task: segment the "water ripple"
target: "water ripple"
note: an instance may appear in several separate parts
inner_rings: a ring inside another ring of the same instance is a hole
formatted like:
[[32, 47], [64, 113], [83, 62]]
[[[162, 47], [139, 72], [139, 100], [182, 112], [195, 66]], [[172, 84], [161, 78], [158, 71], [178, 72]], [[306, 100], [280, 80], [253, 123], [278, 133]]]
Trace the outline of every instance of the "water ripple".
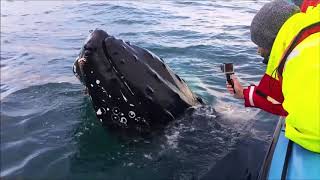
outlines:
[[37, 151], [33, 152], [20, 162], [20, 163], [9, 168], [7, 168], [1, 171], [0, 177], [4, 177], [17, 171], [21, 169], [27, 164], [31, 161], [39, 156], [40, 156], [46, 152], [51, 150], [55, 148], [42, 148], [44, 149], [35, 150]]

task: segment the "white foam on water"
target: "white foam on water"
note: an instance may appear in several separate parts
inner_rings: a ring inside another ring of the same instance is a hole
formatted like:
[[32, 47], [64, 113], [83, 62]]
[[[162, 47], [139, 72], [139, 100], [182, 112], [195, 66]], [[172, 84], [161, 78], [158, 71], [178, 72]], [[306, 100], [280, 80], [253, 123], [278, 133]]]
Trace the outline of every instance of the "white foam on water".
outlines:
[[147, 159], [152, 160], [153, 159], [151, 155], [152, 154], [144, 154], [144, 157]]
[[168, 144], [170, 148], [175, 149], [178, 147], [178, 140], [180, 132], [179, 131], [175, 131], [174, 133], [170, 135], [166, 135], [167, 140], [167, 144]]

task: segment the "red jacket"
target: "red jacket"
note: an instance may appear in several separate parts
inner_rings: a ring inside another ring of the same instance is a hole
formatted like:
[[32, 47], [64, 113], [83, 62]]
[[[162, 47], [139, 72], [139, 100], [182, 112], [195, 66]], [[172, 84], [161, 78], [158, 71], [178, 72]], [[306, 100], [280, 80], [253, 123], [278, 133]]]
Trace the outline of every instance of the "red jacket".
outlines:
[[271, 77], [267, 74], [265, 74], [260, 82], [258, 86], [252, 85], [245, 89], [244, 89], [243, 93], [246, 107], [255, 107], [260, 108], [270, 113], [282, 116], [286, 116], [289, 114], [282, 108], [282, 103], [284, 99], [281, 88], [281, 82]]

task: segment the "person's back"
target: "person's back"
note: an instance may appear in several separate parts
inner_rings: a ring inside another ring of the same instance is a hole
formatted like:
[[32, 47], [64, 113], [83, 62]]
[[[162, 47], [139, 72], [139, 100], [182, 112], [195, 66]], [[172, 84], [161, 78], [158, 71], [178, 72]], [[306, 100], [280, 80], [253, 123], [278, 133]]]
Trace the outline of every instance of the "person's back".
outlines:
[[[308, 9], [306, 13], [300, 13], [293, 16], [284, 24], [277, 37], [280, 38], [279, 42], [275, 41], [275, 44], [281, 44], [281, 40], [286, 38], [290, 32], [296, 34], [295, 39], [300, 39], [301, 42], [296, 45], [288, 55], [284, 63], [282, 75], [282, 92], [284, 97], [283, 106], [288, 113], [286, 120], [286, 137], [309, 150], [320, 153], [320, 73], [320, 4], [317, 7]], [[305, 33], [304, 37], [301, 33]], [[296, 30], [298, 32], [291, 32]]]

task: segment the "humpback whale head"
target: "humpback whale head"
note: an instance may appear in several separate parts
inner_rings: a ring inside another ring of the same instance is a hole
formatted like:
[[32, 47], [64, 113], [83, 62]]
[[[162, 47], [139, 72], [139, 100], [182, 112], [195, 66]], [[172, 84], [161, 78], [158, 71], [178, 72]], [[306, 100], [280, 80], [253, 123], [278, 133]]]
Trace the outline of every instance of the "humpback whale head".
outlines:
[[91, 98], [97, 117], [105, 126], [126, 129], [133, 129], [142, 132], [149, 132], [153, 129], [166, 124], [184, 112], [189, 107], [202, 103], [201, 99], [196, 96], [188, 87], [186, 83], [177, 75], [158, 57], [149, 51], [108, 35], [105, 31], [96, 29], [89, 36], [81, 50], [73, 68], [74, 73], [86, 87]]

